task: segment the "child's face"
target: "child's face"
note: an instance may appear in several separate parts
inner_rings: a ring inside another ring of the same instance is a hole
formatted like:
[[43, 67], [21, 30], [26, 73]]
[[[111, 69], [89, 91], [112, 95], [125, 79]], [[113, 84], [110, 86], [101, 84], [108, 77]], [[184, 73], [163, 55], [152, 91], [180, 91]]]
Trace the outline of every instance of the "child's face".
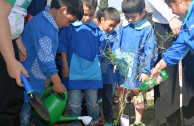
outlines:
[[106, 33], [110, 33], [117, 25], [118, 24], [114, 21], [109, 19], [107, 21], [103, 16], [101, 19], [100, 28]]
[[68, 26], [69, 24], [77, 20], [77, 17], [76, 17], [72, 15], [67, 13], [67, 8], [65, 7], [61, 7], [57, 12], [55, 19], [56, 22], [59, 28]]
[[176, 2], [171, 2], [167, 4], [172, 8], [173, 13], [179, 15], [180, 17], [184, 17], [187, 12], [188, 8], [190, 4], [189, 3], [191, 2], [187, 2], [183, 0], [179, 1], [181, 0], [177, 0]]
[[86, 24], [93, 19], [96, 9], [89, 9], [89, 7], [87, 7], [83, 2], [83, 6], [84, 14], [82, 20], [82, 22]]
[[145, 15], [145, 11], [141, 12], [143, 13], [125, 13], [125, 17], [127, 21], [128, 20], [130, 23], [135, 24], [142, 20], [143, 19]]

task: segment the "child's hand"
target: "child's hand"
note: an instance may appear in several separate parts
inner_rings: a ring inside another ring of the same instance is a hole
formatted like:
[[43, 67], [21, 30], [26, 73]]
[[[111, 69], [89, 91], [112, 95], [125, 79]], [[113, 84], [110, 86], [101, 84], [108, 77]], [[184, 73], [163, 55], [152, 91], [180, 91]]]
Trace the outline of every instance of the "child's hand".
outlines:
[[25, 61], [27, 56], [26, 53], [26, 49], [22, 42], [21, 37], [16, 40], [17, 47], [18, 45], [19, 54], [20, 62], [24, 62]]
[[147, 75], [148, 74], [142, 73], [140, 77], [139, 81], [144, 82], [142, 81], [148, 80], [149, 76]]
[[58, 75], [59, 74], [55, 74], [50, 77], [50, 78], [53, 83], [53, 90], [54, 92], [62, 94], [65, 90], [66, 93], [67, 91], [65, 87], [62, 83]]
[[65, 65], [62, 71], [62, 75], [66, 78], [70, 77], [69, 76], [69, 68], [66, 64], [66, 67]]
[[53, 88], [52, 88], [54, 92], [62, 94], [65, 90], [66, 93], [67, 91], [65, 87], [62, 83], [55, 83], [54, 85], [53, 83]]

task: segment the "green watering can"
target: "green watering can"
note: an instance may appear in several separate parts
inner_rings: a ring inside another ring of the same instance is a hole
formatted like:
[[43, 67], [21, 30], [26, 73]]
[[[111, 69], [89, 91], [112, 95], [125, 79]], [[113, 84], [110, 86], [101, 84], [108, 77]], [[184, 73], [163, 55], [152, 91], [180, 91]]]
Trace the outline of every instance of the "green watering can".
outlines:
[[82, 120], [82, 122], [86, 125], [87, 125], [91, 122], [92, 118], [93, 117], [88, 116], [76, 117], [65, 117], [62, 115], [66, 106], [67, 101], [68, 97], [67, 93], [65, 92], [63, 93], [63, 97], [58, 95], [57, 93], [53, 93], [52, 91], [52, 87], [48, 87], [48, 89], [47, 87], [41, 95], [41, 99], [42, 98], [44, 104], [48, 110], [50, 116], [50, 120], [49, 121], [45, 120], [39, 115], [34, 111], [36, 116], [44, 123], [50, 126], [59, 122], [70, 121], [78, 120]]

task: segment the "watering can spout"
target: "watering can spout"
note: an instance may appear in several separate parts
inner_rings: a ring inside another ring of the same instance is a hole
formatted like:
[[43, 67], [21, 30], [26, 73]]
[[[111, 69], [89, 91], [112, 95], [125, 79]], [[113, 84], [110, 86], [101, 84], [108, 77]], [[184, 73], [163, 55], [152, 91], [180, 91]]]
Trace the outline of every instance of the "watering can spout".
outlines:
[[83, 125], [87, 125], [91, 122], [92, 118], [93, 117], [87, 116], [75, 117], [71, 116], [73, 117], [66, 117], [62, 116], [59, 118], [59, 122], [65, 121], [69, 121], [80, 120], [85, 124]]
[[67, 121], [71, 121], [78, 120], [78, 117], [72, 117], [74, 116], [70, 117], [66, 117], [62, 116], [59, 118], [59, 122]]
[[85, 124], [83, 125], [89, 125], [92, 120], [92, 117], [88, 116], [81, 116], [83, 117], [78, 117], [79, 120], [83, 120], [81, 121]]

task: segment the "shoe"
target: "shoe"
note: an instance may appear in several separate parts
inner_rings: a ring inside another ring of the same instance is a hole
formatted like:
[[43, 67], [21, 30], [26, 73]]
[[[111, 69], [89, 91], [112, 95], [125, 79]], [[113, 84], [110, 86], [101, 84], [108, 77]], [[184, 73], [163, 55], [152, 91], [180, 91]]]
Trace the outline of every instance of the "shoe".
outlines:
[[132, 126], [144, 126], [146, 125], [141, 122], [134, 122], [134, 124], [129, 125]]

